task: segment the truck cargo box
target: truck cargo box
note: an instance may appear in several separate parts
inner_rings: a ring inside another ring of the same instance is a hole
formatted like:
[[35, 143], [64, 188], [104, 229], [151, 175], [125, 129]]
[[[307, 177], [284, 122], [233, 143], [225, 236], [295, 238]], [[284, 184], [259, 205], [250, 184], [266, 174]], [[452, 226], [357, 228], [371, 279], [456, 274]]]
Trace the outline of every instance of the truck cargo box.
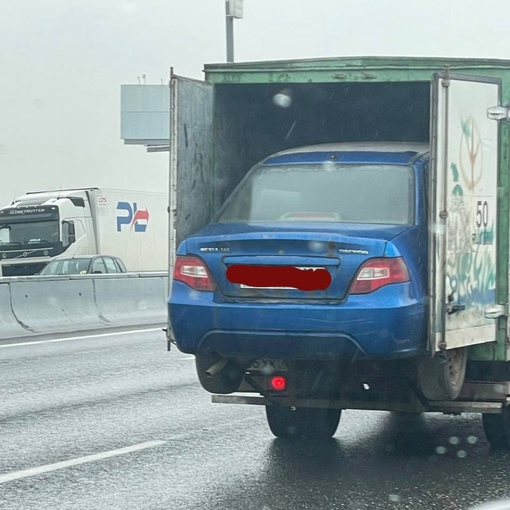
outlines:
[[[487, 344], [472, 349], [471, 357], [483, 360], [508, 360], [510, 355], [506, 341], [506, 307], [508, 291], [508, 208], [507, 125], [494, 119], [494, 109], [507, 102], [502, 94], [510, 80], [510, 62], [497, 60], [404, 58], [374, 57], [205, 65], [206, 82], [173, 76], [171, 82], [170, 203], [170, 244], [176, 246], [187, 236], [204, 226], [251, 167], [266, 156], [291, 147], [333, 142], [428, 142], [432, 151], [432, 176], [430, 188], [430, 309], [431, 351], [479, 343]], [[446, 280], [468, 293], [478, 286], [481, 278], [490, 288], [482, 292], [494, 294], [491, 302], [475, 303], [477, 318], [467, 322], [451, 317], [445, 326], [445, 309], [449, 306]], [[475, 225], [464, 225], [466, 207]], [[458, 194], [463, 194], [463, 205], [459, 206]], [[443, 234], [447, 229], [450, 233], [447, 241]], [[175, 255], [171, 252], [171, 267]]]

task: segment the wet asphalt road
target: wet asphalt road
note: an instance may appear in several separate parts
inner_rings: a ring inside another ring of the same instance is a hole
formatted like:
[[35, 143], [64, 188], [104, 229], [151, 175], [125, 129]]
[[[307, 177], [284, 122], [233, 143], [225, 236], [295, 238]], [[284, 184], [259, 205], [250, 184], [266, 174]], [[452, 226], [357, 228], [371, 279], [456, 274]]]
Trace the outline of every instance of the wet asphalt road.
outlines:
[[[268, 429], [262, 407], [214, 405], [195, 379], [193, 358], [176, 350], [166, 354], [163, 332], [159, 330], [5, 348], [0, 341], [0, 509], [215, 509], [220, 510], [335, 509], [467, 509], [476, 503], [510, 497], [510, 454], [492, 452], [484, 438], [479, 415], [457, 417], [429, 416], [410, 433], [389, 413], [345, 412], [335, 438], [321, 445], [308, 442], [288, 443], [273, 439]], [[46, 472], [22, 471], [42, 467]]]

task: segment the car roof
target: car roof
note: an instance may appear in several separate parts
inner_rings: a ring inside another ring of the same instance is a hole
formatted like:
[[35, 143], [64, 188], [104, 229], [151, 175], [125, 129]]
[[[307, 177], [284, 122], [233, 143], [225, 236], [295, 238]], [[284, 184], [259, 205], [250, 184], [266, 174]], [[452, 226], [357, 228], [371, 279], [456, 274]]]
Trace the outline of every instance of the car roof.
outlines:
[[429, 152], [429, 144], [414, 142], [341, 142], [306, 146], [288, 149], [270, 156], [263, 161], [263, 165], [270, 165], [296, 163], [319, 163], [333, 160], [337, 162], [383, 162], [401, 164], [408, 164], [425, 155]]
[[71, 257], [66, 257], [62, 258], [54, 259], [54, 261], [81, 260], [85, 260], [100, 257], [106, 257], [113, 258], [117, 259], [118, 257], [110, 255], [98, 254], [94, 254], [96, 255], [78, 255]]
[[307, 152], [332, 152], [330, 151], [339, 152], [345, 151], [350, 152], [358, 151], [365, 152], [409, 152], [424, 153], [428, 151], [429, 147], [429, 143], [413, 142], [340, 142], [336, 143], [332, 143], [311, 145], [302, 147], [297, 147], [284, 150], [276, 154], [277, 155]]

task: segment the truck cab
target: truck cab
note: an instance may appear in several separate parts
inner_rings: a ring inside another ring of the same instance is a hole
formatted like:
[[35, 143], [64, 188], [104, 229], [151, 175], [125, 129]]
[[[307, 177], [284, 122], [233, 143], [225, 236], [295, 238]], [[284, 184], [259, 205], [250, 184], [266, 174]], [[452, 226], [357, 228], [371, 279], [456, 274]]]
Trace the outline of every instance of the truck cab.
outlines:
[[70, 257], [82, 253], [87, 254], [95, 245], [94, 239], [89, 237], [93, 231], [89, 201], [85, 191], [65, 192], [57, 192], [29, 193], [17, 198], [10, 206], [0, 209], [0, 264], [1, 276], [20, 276], [37, 274], [49, 261], [60, 256]]

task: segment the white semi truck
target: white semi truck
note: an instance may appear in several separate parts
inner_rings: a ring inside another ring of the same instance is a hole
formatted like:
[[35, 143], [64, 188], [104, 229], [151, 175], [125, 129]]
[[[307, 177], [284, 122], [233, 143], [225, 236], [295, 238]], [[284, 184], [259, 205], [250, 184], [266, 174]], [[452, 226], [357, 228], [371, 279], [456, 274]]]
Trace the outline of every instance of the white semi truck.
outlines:
[[0, 208], [0, 276], [21, 276], [37, 274], [48, 262], [57, 258], [99, 254], [121, 257], [129, 271], [157, 271], [166, 269], [168, 257], [168, 197], [167, 193], [90, 188], [30, 192], [15, 199], [10, 206]]

